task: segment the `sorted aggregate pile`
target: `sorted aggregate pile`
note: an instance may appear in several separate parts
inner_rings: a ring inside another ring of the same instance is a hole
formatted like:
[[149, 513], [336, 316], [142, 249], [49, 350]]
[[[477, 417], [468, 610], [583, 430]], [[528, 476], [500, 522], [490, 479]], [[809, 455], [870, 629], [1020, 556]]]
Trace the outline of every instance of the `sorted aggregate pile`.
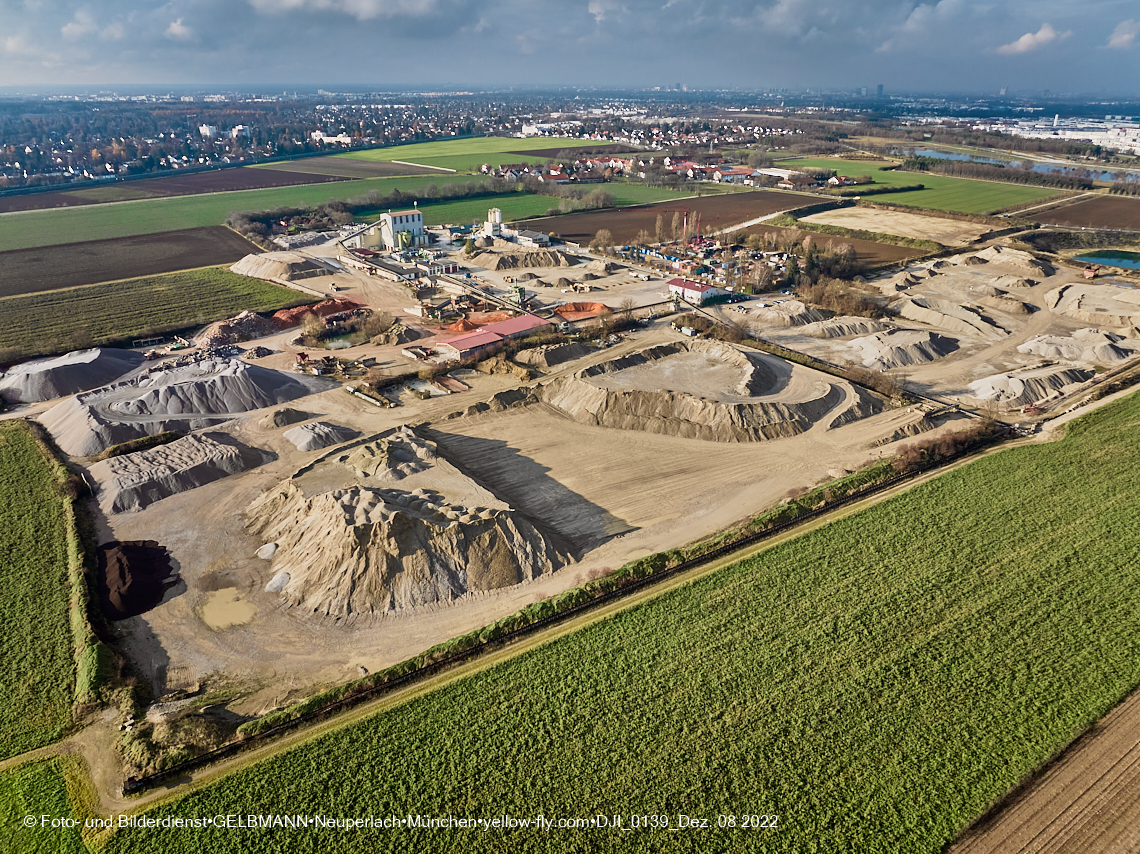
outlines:
[[1048, 292], [1045, 297], [1046, 303], [1051, 310], [1078, 320], [1103, 326], [1120, 327], [1130, 327], [1140, 325], [1140, 290], [1101, 284], [1071, 284], [1056, 288]]
[[766, 325], [788, 327], [797, 327], [815, 323], [828, 319], [833, 313], [827, 310], [807, 306], [802, 301], [791, 299], [763, 308], [756, 309], [756, 319], [761, 323]]
[[1140, 354], [1140, 336], [1127, 337], [1097, 328], [1087, 328], [1074, 331], [1070, 336], [1038, 336], [1018, 346], [1017, 350], [1023, 354], [1040, 356], [1044, 358], [1095, 364], [1103, 364], [1131, 359]]
[[165, 498], [258, 466], [271, 459], [271, 455], [241, 444], [226, 434], [217, 433], [187, 436], [156, 448], [107, 459], [91, 466], [90, 474], [100, 485], [99, 501], [105, 513], [114, 513], [137, 511]]
[[278, 329], [286, 329], [300, 325], [302, 318], [307, 314], [313, 314], [319, 317], [325, 317], [347, 311], [364, 308], [361, 304], [347, 299], [330, 299], [313, 304], [287, 309], [282, 309], [276, 312], [271, 316]]
[[328, 272], [325, 268], [308, 258], [295, 252], [284, 251], [247, 255], [231, 267], [231, 271], [238, 274], [267, 280], [278, 279], [289, 281]]
[[980, 337], [987, 340], [998, 340], [1011, 334], [1007, 329], [975, 307], [959, 304], [949, 300], [932, 297], [904, 297], [889, 304], [889, 309], [902, 317], [970, 337]]
[[1062, 396], [1092, 377], [1094, 372], [1070, 367], [1048, 366], [1041, 368], [1022, 369], [1004, 374], [993, 375], [970, 383], [969, 387], [973, 396], [981, 400], [990, 400], [1005, 408], [1010, 409], [1038, 403], [1056, 396]]
[[40, 416], [41, 423], [52, 433], [62, 450], [73, 456], [92, 456], [115, 444], [173, 429], [184, 431], [210, 426], [249, 411], [283, 403], [330, 387], [327, 381], [294, 375], [249, 364], [238, 359], [209, 360], [147, 374], [133, 382], [86, 392], [56, 405]]
[[160, 604], [167, 591], [180, 583], [180, 577], [174, 572], [168, 552], [154, 540], [108, 542], [97, 549], [99, 594], [103, 613], [109, 620], [116, 621], [143, 614]]
[[348, 441], [361, 435], [357, 430], [326, 422], [314, 422], [307, 424], [302, 424], [284, 432], [282, 436], [293, 443], [298, 450], [307, 452], [325, 448]]
[[823, 321], [807, 324], [799, 328], [798, 333], [821, 339], [829, 339], [871, 334], [887, 330], [889, 325], [880, 321], [863, 317], [851, 316], [840, 316]]
[[564, 322], [577, 322], [612, 313], [612, 309], [603, 303], [597, 302], [570, 302], [554, 308], [555, 315]]
[[0, 377], [0, 394], [8, 401], [19, 403], [31, 403], [49, 400], [89, 390], [110, 383], [142, 365], [145, 360], [142, 354], [124, 350], [100, 348], [69, 352], [61, 356], [24, 363], [11, 368]]
[[302, 411], [289, 408], [275, 410], [263, 419], [261, 423], [264, 427], [279, 428], [302, 422], [314, 417], [315, 415]]
[[569, 343], [539, 346], [518, 352], [514, 357], [518, 363], [540, 368], [549, 368], [584, 356], [594, 352], [594, 348], [581, 342], [571, 342]]
[[958, 343], [955, 339], [927, 331], [901, 330], [889, 330], [853, 340], [848, 345], [854, 353], [855, 359], [868, 368], [883, 371], [894, 368], [926, 363], [948, 355], [958, 349]]
[[493, 271], [523, 268], [568, 267], [576, 263], [578, 259], [558, 250], [538, 250], [529, 252], [503, 253], [487, 252], [476, 255], [472, 261], [473, 266]]
[[378, 440], [355, 448], [346, 455], [336, 458], [338, 462], [350, 468], [361, 479], [375, 478], [383, 480], [400, 480], [432, 468], [436, 463], [435, 444], [422, 438], [407, 426], [402, 426], [389, 435]]
[[252, 311], [244, 311], [234, 317], [210, 324], [194, 339], [198, 347], [212, 347], [228, 345], [273, 334], [280, 330], [279, 324]]

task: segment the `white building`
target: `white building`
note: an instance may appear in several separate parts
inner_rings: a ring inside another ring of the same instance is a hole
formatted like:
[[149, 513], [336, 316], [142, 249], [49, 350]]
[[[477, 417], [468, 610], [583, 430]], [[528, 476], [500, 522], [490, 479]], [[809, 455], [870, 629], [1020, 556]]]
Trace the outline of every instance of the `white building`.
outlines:
[[727, 296], [730, 292], [711, 285], [695, 282], [675, 277], [668, 282], [670, 295], [675, 296], [693, 305], [702, 305], [719, 296]]
[[488, 210], [488, 217], [484, 224], [482, 231], [483, 236], [491, 238], [500, 238], [503, 236], [502, 225], [502, 217], [501, 210], [497, 208], [492, 208]]
[[248, 126], [238, 125], [231, 130], [231, 136], [233, 139], [246, 138], [246, 139], [251, 138], [251, 130]]
[[216, 138], [218, 135], [218, 127], [204, 124], [199, 126], [199, 132], [202, 137], [209, 139]]

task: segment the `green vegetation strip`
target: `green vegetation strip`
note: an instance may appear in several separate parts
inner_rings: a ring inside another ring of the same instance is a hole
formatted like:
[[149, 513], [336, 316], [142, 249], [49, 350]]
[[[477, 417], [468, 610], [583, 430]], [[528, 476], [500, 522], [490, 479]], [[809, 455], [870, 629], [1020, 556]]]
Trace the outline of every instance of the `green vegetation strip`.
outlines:
[[[85, 854], [87, 849], [82, 842], [80, 827], [51, 826], [53, 821], [82, 822], [74, 813], [69, 795], [69, 781], [65, 779], [66, 763], [76, 761], [69, 757], [27, 763], [0, 774], [0, 836], [4, 839], [3, 850], [19, 854]], [[28, 816], [33, 816], [32, 827], [25, 823]]]
[[0, 326], [0, 349], [15, 348], [28, 355], [61, 352], [89, 342], [119, 341], [212, 321], [246, 310], [269, 310], [310, 301], [304, 294], [260, 280], [235, 274], [223, 268], [213, 267], [49, 292], [0, 299], [0, 309], [5, 321]]
[[489, 163], [494, 166], [510, 163], [531, 162], [543, 162], [553, 156], [518, 154], [513, 152], [549, 151], [553, 152], [594, 147], [603, 144], [591, 140], [544, 138], [483, 137], [459, 140], [444, 140], [351, 152], [337, 156], [349, 159], [390, 162], [394, 161], [446, 168], [469, 173], [477, 171], [482, 164]]
[[[988, 807], [1140, 683], [1140, 618], [1132, 594], [1140, 580], [1140, 531], [1135, 524], [1134, 486], [1140, 473], [1140, 399], [1134, 396], [1074, 422], [1061, 443], [1020, 447], [980, 459], [900, 495], [351, 727], [327, 735], [152, 810], [151, 817], [252, 813], [320, 812], [332, 816], [570, 817], [659, 814], [705, 816], [779, 814], [779, 831], [707, 829], [698, 840], [705, 850], [936, 852]], [[657, 831], [493, 831], [361, 828], [337, 831], [337, 850], [498, 851], [599, 850], [650, 845], [656, 850], [695, 850], [687, 835]], [[110, 839], [109, 852], [232, 851], [250, 845], [250, 830], [125, 830]], [[277, 829], [257, 835], [258, 851], [297, 851], [328, 832]]]
[[977, 214], [988, 213], [1028, 202], [1046, 199], [1058, 195], [1058, 190], [1044, 188], [956, 178], [926, 173], [914, 173], [883, 169], [883, 164], [824, 158], [798, 158], [793, 160], [781, 161], [777, 164], [780, 168], [804, 167], [835, 170], [842, 175], [853, 176], [870, 175], [875, 182], [873, 186], [901, 186], [922, 183], [925, 189], [893, 193], [888, 196], [888, 204]]
[[67, 479], [66, 469], [46, 457], [26, 421], [0, 421], [0, 502], [4, 520], [0, 528], [0, 664], [0, 760], [58, 741], [71, 723], [76, 675], [76, 665], [70, 621], [69, 568], [70, 500], [61, 493], [61, 486]]

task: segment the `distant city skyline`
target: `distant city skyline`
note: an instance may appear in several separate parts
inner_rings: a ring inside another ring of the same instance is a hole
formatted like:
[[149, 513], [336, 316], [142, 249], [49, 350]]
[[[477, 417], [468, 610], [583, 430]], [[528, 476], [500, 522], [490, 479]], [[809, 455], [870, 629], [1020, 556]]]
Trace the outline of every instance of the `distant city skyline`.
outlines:
[[0, 17], [7, 23], [0, 37], [0, 78], [7, 87], [128, 85], [263, 85], [268, 89], [325, 84], [374, 88], [415, 86], [468, 87], [540, 86], [643, 87], [832, 89], [896, 92], [1059, 93], [1133, 97], [1140, 94], [1140, 9], [1133, 0], [1093, 0], [1079, 4], [1054, 0], [1012, 0], [1000, 4], [953, 0], [885, 4], [868, 0], [724, 0], [715, 4], [697, 0], [505, 0], [493, 6], [457, 0], [175, 0], [154, 8], [131, 0], [47, 3], [42, 0], [0, 0]]

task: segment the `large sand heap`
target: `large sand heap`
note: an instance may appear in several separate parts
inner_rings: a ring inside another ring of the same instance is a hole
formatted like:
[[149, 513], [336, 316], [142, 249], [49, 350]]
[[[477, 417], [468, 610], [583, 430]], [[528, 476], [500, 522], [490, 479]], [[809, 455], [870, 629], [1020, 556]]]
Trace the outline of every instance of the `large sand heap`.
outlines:
[[981, 337], [988, 340], [998, 340], [1009, 335], [1009, 331], [981, 311], [978, 307], [957, 304], [948, 300], [924, 296], [922, 297], [906, 297], [892, 302], [888, 308], [905, 318], [920, 322], [959, 334], [971, 337]]
[[319, 317], [325, 317], [347, 311], [364, 308], [361, 304], [347, 299], [331, 299], [315, 303], [277, 311], [273, 314], [272, 319], [279, 329], [286, 329], [300, 324], [303, 317], [307, 314], [313, 314]]
[[139, 615], [159, 605], [166, 592], [179, 583], [180, 579], [173, 569], [167, 551], [155, 541], [137, 541], [111, 542], [99, 546], [97, 550], [98, 570], [97, 576], [101, 606], [106, 617], [113, 621]]
[[548, 368], [580, 358], [594, 352], [594, 348], [580, 342], [566, 343], [540, 346], [521, 351], [515, 354], [514, 358], [517, 362], [539, 368]]
[[172, 429], [186, 430], [209, 426], [248, 411], [283, 403], [329, 387], [328, 381], [296, 376], [250, 364], [237, 359], [209, 360], [144, 375], [129, 383], [94, 390], [59, 403], [39, 417], [63, 450], [71, 456], [88, 456], [96, 454], [115, 444]]
[[356, 447], [336, 460], [347, 467], [362, 479], [400, 480], [425, 471], [438, 464], [435, 444], [420, 437], [410, 428], [403, 426], [375, 441]]
[[286, 431], [282, 435], [296, 446], [298, 450], [306, 452], [322, 449], [348, 441], [361, 435], [357, 430], [325, 422], [313, 422], [294, 427]]
[[[403, 427], [372, 443], [335, 458], [332, 465], [344, 467], [365, 481], [407, 478], [409, 489], [391, 489], [360, 482], [310, 495], [293, 479], [257, 499], [249, 508], [247, 527], [265, 542], [276, 544], [270, 570], [274, 587], [288, 603], [308, 612], [338, 618], [398, 612], [423, 605], [449, 601], [469, 593], [501, 589], [551, 572], [570, 561], [569, 552], [519, 514], [438, 456], [436, 446]], [[436, 483], [440, 488], [411, 488], [416, 483]]]
[[585, 269], [593, 273], [601, 274], [603, 276], [611, 275], [623, 271], [624, 267], [616, 263], [600, 259], [596, 259], [586, 264]]
[[1051, 290], [1045, 295], [1046, 304], [1056, 313], [1065, 315], [1078, 320], [1104, 326], [1127, 327], [1140, 325], [1140, 290], [1104, 284], [1069, 284]]
[[232, 266], [231, 271], [238, 274], [268, 280], [278, 279], [288, 281], [329, 273], [327, 269], [299, 253], [286, 251], [247, 255]]
[[271, 455], [242, 445], [224, 433], [187, 436], [155, 448], [101, 461], [91, 466], [90, 474], [100, 485], [100, 502], [106, 514], [140, 510], [164, 498], [257, 466], [269, 460]]
[[280, 428], [305, 421], [315, 416], [309, 413], [287, 407], [274, 411], [265, 417], [261, 422], [262, 426], [273, 428]]
[[890, 325], [879, 321], [863, 317], [851, 316], [840, 316], [827, 320], [813, 323], [802, 326], [797, 332], [811, 337], [823, 339], [843, 338], [858, 335], [867, 335], [889, 329]]
[[1044, 278], [1054, 275], [1056, 271], [1052, 266], [1035, 258], [1030, 252], [994, 245], [975, 253], [971, 256], [956, 256], [948, 260], [954, 263], [969, 263], [970, 257], [1005, 268], [1023, 275], [1035, 276]]
[[[614, 428], [725, 442], [753, 441], [798, 435], [830, 413], [834, 425], [878, 412], [878, 402], [856, 390], [815, 378], [814, 372], [795, 370], [786, 362], [757, 353], [747, 353], [720, 342], [700, 340], [654, 347], [582, 369], [571, 376], [556, 380], [542, 389], [541, 398], [579, 422]], [[833, 413], [845, 400], [847, 405], [842, 411]]]
[[571, 302], [555, 307], [554, 314], [563, 321], [570, 322], [578, 322], [611, 313], [612, 309], [603, 303], [597, 302]]
[[537, 250], [528, 252], [500, 253], [490, 252], [480, 253], [472, 259], [471, 265], [493, 271], [523, 268], [568, 267], [576, 263], [578, 259], [558, 250]]
[[195, 339], [195, 343], [200, 347], [206, 348], [223, 346], [271, 335], [279, 331], [279, 326], [272, 320], [251, 311], [244, 311], [234, 317], [210, 324]]
[[1020, 353], [1040, 356], [1044, 358], [1095, 364], [1102, 364], [1130, 359], [1140, 354], [1140, 338], [1126, 337], [1096, 328], [1088, 328], [1074, 331], [1071, 336], [1037, 336], [1017, 347]]
[[955, 339], [924, 330], [890, 330], [850, 341], [848, 345], [862, 365], [871, 369], [883, 371], [905, 366], [927, 363], [943, 357], [958, 349], [958, 343]]
[[755, 317], [760, 322], [767, 325], [789, 327], [798, 327], [822, 321], [832, 316], [833, 312], [808, 306], [798, 300], [786, 300], [768, 307], [757, 309]]
[[33, 361], [15, 366], [0, 377], [0, 396], [14, 403], [29, 403], [50, 400], [106, 385], [138, 367], [145, 361], [141, 354], [123, 350], [97, 348], [71, 352], [61, 356]]
[[1049, 366], [1017, 370], [1012, 372], [990, 376], [970, 383], [969, 387], [973, 396], [981, 400], [991, 400], [1003, 408], [1011, 409], [1041, 402], [1055, 396], [1061, 396], [1093, 377], [1093, 372], [1069, 367]]

